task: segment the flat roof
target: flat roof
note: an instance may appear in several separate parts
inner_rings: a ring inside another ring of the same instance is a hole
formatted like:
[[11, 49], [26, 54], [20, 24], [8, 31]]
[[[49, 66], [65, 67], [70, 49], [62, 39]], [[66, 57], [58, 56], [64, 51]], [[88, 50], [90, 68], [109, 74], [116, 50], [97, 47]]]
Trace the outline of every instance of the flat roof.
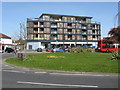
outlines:
[[71, 17], [84, 18], [93, 18], [91, 17], [83, 16], [79, 16], [69, 15], [65, 15], [55, 14], [51, 14], [43, 13], [40, 17], [44, 15], [55, 16], [62, 16]]

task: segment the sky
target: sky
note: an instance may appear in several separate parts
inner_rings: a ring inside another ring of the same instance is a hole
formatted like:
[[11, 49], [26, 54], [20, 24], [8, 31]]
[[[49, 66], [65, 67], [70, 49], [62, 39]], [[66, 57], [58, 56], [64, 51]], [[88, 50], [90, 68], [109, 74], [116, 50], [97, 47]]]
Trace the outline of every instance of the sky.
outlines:
[[[96, 21], [101, 23], [101, 33], [102, 37], [106, 37], [109, 35], [107, 34], [110, 29], [114, 27], [115, 22], [117, 22], [116, 19], [116, 15], [118, 11], [118, 2], [3, 2], [2, 5], [2, 33], [6, 34], [7, 35], [12, 37], [15, 33], [18, 33], [19, 29], [20, 28], [19, 23], [26, 23], [26, 18], [36, 18], [40, 16], [43, 13], [57, 14], [68, 15], [86, 16], [88, 16], [93, 17], [92, 21]], [[116, 24], [115, 26], [117, 26]]]

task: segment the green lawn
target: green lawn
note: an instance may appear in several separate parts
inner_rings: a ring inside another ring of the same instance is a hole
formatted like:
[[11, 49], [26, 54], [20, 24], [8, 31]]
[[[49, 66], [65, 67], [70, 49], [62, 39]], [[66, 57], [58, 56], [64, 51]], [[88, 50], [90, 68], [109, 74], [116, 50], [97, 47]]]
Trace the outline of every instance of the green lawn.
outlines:
[[24, 61], [21, 60], [16, 57], [14, 58], [10, 58], [6, 60], [7, 63], [17, 65], [15, 66], [20, 66], [25, 67], [41, 69], [54, 70], [60, 70], [69, 71], [86, 72], [95, 72], [112, 73], [118, 73], [118, 60], [111, 60], [111, 53], [47, 53], [45, 54], [28, 55], [24, 58]]

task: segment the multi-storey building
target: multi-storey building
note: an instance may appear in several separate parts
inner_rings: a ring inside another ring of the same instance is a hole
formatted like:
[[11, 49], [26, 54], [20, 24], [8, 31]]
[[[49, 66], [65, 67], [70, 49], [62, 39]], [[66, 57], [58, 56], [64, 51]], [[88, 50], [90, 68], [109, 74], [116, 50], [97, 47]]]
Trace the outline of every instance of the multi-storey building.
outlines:
[[33, 19], [27, 18], [27, 39], [28, 37], [27, 44], [27, 49], [47, 48], [64, 47], [77, 47], [75, 46], [79, 47], [83, 46], [94, 47], [97, 45], [97, 40], [100, 40], [101, 38], [101, 32], [100, 23], [94, 22], [90, 19], [92, 19], [92, 17], [78, 16], [67, 15], [49, 14], [42, 14], [39, 18], [35, 18]]

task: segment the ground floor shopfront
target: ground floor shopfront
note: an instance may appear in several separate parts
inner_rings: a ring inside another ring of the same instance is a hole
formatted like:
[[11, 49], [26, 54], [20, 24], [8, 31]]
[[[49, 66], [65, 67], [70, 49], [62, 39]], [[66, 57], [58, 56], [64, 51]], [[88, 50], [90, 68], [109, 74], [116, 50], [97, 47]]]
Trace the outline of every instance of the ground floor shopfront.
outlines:
[[50, 48], [66, 48], [79, 47], [88, 47], [97, 48], [98, 43], [96, 42], [61, 42], [55, 41], [57, 42], [27, 42], [27, 50], [31, 50], [29, 49], [34, 50], [36, 50], [38, 48], [43, 48], [41, 49]]

